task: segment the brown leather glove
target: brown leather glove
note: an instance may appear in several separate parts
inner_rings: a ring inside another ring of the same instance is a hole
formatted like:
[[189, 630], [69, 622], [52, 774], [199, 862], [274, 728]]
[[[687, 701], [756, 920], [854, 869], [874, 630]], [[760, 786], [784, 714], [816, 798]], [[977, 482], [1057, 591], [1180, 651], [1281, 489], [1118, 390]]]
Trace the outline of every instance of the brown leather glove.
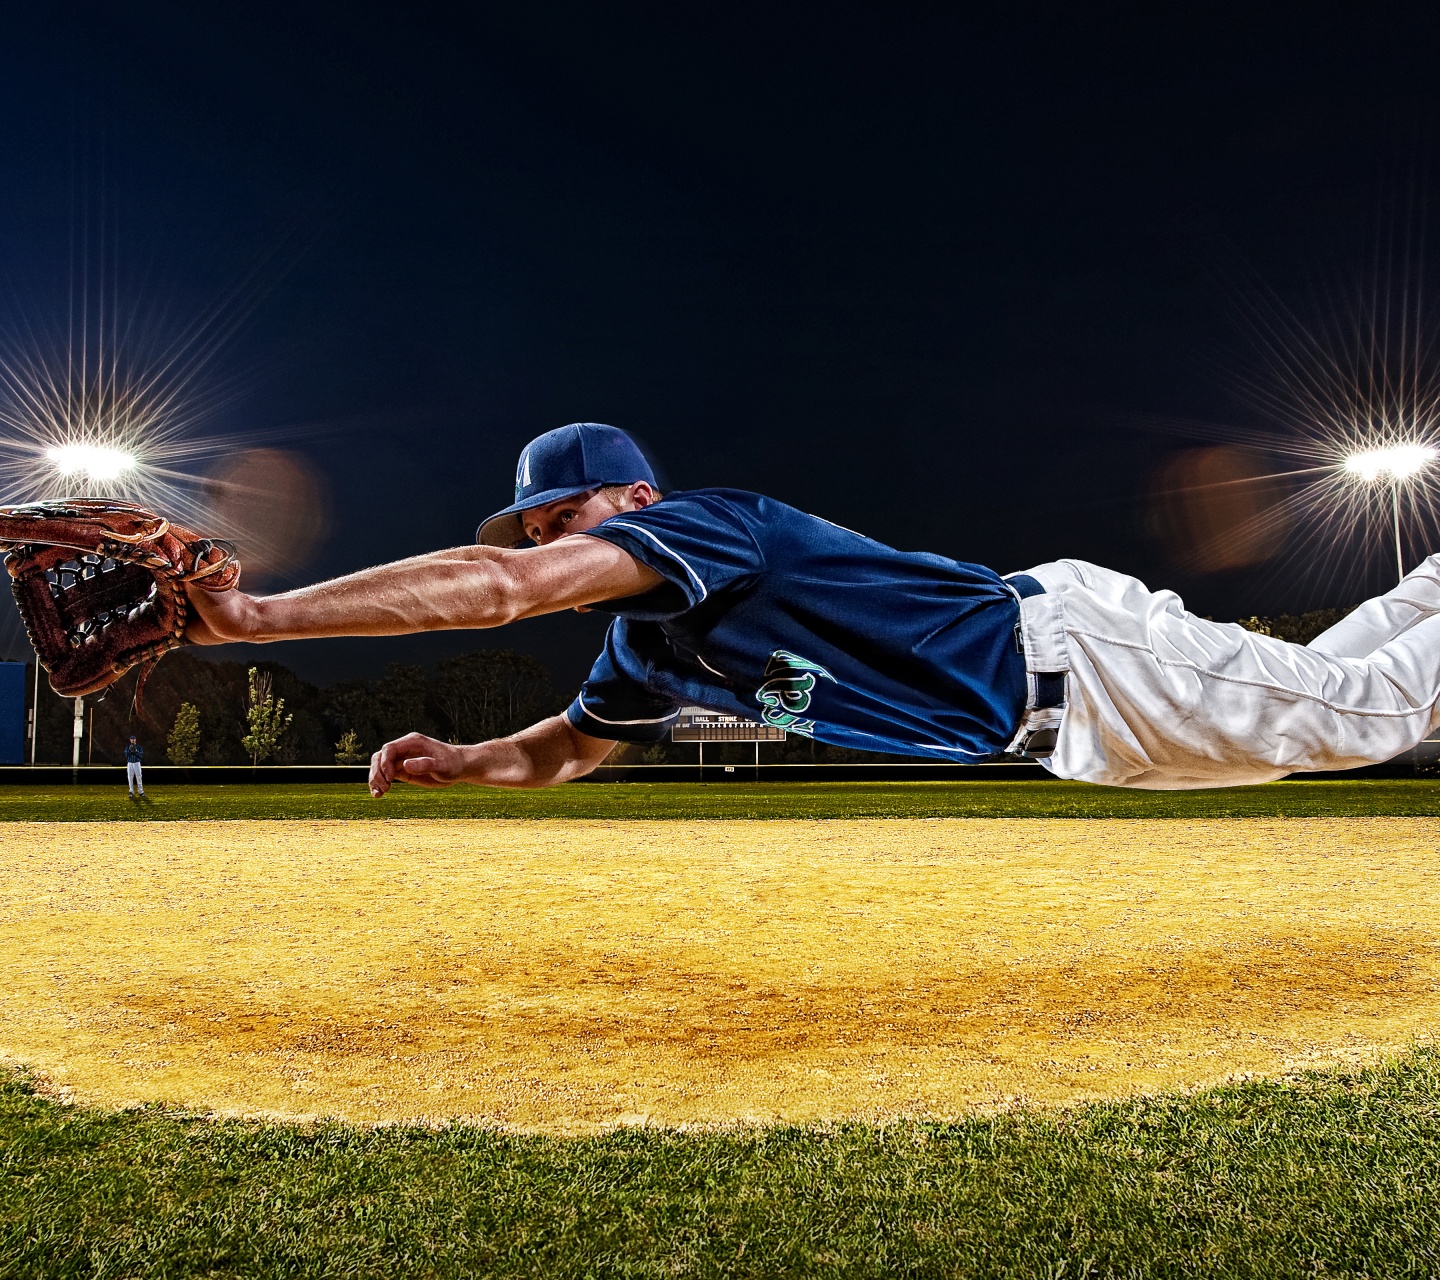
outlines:
[[70, 698], [103, 690], [136, 664], [144, 664], [135, 698], [155, 663], [170, 649], [183, 643], [189, 612], [185, 588], [187, 581], [217, 592], [237, 587], [241, 571], [233, 544], [201, 536], [137, 505], [102, 499], [74, 498], [0, 509], [0, 545], [12, 582], [12, 589], [30, 639], [56, 693]]

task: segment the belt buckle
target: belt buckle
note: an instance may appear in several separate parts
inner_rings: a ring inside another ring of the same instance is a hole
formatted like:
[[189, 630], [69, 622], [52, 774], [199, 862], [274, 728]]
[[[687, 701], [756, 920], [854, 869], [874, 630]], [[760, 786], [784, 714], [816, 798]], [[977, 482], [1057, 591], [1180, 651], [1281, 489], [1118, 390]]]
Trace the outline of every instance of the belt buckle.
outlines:
[[1016, 754], [1032, 759], [1044, 759], [1053, 755], [1058, 741], [1058, 730], [1052, 726], [1035, 730], [1028, 734], [1019, 745]]

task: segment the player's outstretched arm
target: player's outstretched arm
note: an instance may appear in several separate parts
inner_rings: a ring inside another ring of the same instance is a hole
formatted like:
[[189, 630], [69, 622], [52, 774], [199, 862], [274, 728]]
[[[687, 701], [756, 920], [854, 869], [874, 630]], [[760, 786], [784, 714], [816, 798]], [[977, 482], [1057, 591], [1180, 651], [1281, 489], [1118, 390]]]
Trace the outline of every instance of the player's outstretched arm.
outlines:
[[383, 796], [397, 780], [428, 787], [443, 787], [459, 782], [502, 787], [539, 788], [583, 776], [600, 764], [615, 745], [613, 741], [593, 738], [576, 730], [562, 714], [543, 721], [509, 737], [473, 745], [452, 745], [414, 732], [385, 745], [372, 756], [369, 783], [373, 796]]
[[528, 617], [643, 593], [660, 584], [661, 576], [614, 545], [597, 538], [568, 537], [544, 546], [515, 550], [476, 546], [458, 548], [387, 564], [278, 595], [257, 597], [235, 590], [218, 593], [189, 590], [193, 616], [185, 637], [198, 644], [353, 636], [399, 635], [425, 631], [494, 627]]

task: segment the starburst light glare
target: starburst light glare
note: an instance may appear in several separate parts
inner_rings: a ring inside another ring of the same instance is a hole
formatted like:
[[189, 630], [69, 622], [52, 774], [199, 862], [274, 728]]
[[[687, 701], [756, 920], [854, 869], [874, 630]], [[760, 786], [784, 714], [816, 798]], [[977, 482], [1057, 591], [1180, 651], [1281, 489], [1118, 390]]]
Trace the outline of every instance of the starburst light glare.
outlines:
[[1374, 481], [1382, 475], [1387, 475], [1394, 479], [1407, 479], [1425, 469], [1438, 456], [1435, 448], [1423, 445], [1410, 444], [1365, 450], [1349, 455], [1345, 460], [1345, 469], [1366, 481]]
[[62, 476], [78, 476], [97, 481], [114, 481], [135, 465], [135, 457], [121, 449], [82, 442], [73, 442], [48, 449], [45, 454]]

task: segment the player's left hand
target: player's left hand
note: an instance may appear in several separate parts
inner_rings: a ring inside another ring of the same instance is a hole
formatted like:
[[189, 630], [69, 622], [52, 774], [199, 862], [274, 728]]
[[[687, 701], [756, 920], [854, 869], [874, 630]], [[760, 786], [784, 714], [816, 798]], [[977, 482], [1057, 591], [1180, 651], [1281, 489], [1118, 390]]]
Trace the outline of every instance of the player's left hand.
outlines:
[[396, 781], [432, 788], [449, 786], [462, 779], [466, 760], [463, 748], [417, 733], [410, 733], [385, 745], [372, 756], [369, 784], [372, 795], [378, 798], [386, 793]]

